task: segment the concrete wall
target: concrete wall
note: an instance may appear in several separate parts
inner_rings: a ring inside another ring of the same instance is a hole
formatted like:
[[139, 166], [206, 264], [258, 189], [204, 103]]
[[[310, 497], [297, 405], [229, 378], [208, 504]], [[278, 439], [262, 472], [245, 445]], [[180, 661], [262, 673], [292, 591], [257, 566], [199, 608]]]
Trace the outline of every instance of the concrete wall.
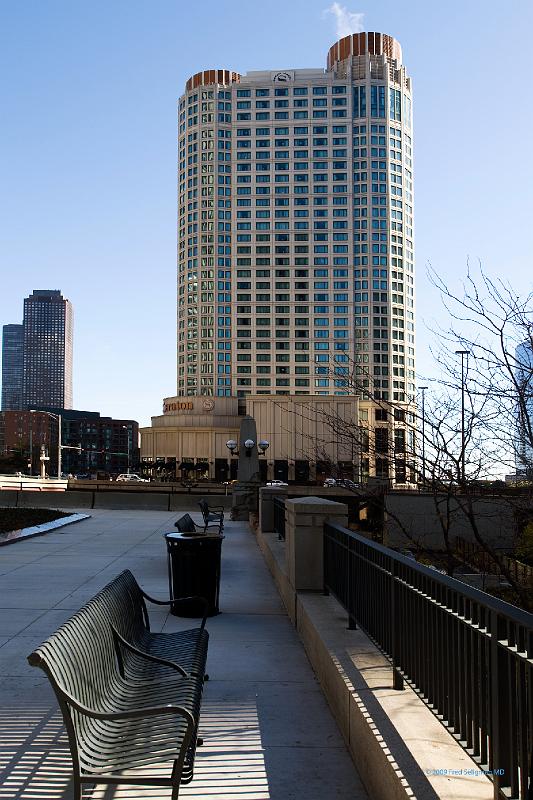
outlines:
[[[437, 512], [436, 502], [446, 517], [446, 497], [443, 495], [436, 498], [432, 495], [390, 493], [385, 496], [385, 507], [388, 512], [385, 527], [384, 544], [391, 547], [412, 547], [418, 542], [426, 548], [435, 549], [444, 549], [443, 535]], [[513, 547], [515, 533], [513, 519], [513, 506], [504, 498], [495, 498], [477, 498], [473, 500], [477, 521], [481, 534], [493, 547]], [[470, 541], [476, 541], [468, 520], [456, 501], [452, 499], [450, 505], [450, 535], [453, 537], [458, 535]], [[407, 537], [402, 530], [402, 525], [408, 533]]]
[[64, 509], [86, 509], [92, 507], [92, 492], [86, 492], [80, 491], [76, 492], [54, 491], [50, 492], [42, 491], [18, 491], [4, 490], [0, 492], [0, 507], [6, 507]]
[[[113, 491], [97, 492], [83, 490], [62, 492], [51, 492], [17, 491], [6, 490], [0, 492], [0, 507], [10, 507], [68, 509], [81, 509], [94, 508], [127, 510], [126, 509], [199, 512], [198, 502], [203, 495], [161, 493], [152, 493], [144, 491], [132, 492]], [[208, 503], [230, 509], [232, 497], [228, 496], [207, 496]]]

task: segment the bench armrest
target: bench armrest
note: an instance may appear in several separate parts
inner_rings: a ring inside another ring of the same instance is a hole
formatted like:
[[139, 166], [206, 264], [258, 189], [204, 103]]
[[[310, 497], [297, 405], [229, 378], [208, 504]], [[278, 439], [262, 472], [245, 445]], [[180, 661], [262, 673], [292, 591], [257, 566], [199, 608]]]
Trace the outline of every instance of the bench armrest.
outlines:
[[144, 598], [157, 605], [170, 605], [174, 602], [185, 600], [199, 600], [203, 601], [204, 610], [203, 619], [200, 628], [203, 629], [206, 624], [209, 607], [208, 601], [204, 598], [199, 596], [191, 596], [175, 598], [172, 600], [160, 600], [152, 597], [143, 590], [141, 588], [141, 592]]
[[117, 652], [121, 674], [124, 675], [124, 669], [123, 660], [119, 653], [120, 648], [123, 647], [136, 655], [149, 661], [155, 663], [175, 669], [185, 678], [189, 678], [191, 676], [182, 667], [175, 662], [152, 655], [145, 652], [136, 647], [125, 639], [113, 626], [111, 626]]

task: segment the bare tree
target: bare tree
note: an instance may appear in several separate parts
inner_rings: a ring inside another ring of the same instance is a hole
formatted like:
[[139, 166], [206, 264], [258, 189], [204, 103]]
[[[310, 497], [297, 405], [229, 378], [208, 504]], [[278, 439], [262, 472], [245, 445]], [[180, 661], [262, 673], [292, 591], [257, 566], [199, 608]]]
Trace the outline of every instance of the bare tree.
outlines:
[[[433, 270], [429, 276], [439, 292], [450, 319], [449, 328], [434, 331], [433, 355], [440, 368], [439, 378], [424, 380], [429, 386], [424, 418], [414, 402], [403, 404], [389, 403], [374, 389], [369, 366], [342, 358], [342, 380], [345, 391], [371, 403], [379, 412], [379, 423], [366, 425], [356, 421], [349, 425], [332, 413], [321, 414], [322, 428], [334, 439], [351, 440], [358, 455], [358, 463], [417, 464], [419, 481], [424, 475], [423, 489], [431, 495], [441, 532], [447, 572], [453, 574], [456, 560], [454, 532], [460, 527], [489, 555], [514, 591], [520, 603], [527, 608], [531, 607], [530, 593], [516, 581], [501, 553], [498, 541], [486, 532], [498, 523], [498, 509], [479, 498], [483, 490], [494, 483], [495, 476], [518, 470], [526, 477], [533, 474], [533, 293], [522, 299], [507, 283], [492, 280], [481, 269], [475, 278], [469, 270], [460, 292], [455, 294]], [[531, 496], [508, 491], [501, 496], [511, 515], [531, 508]], [[424, 549], [424, 531], [407, 530], [397, 515], [397, 524], [419, 553]], [[339, 380], [338, 364], [334, 362], [330, 369], [330, 376]], [[394, 467], [391, 476], [398, 477]]]

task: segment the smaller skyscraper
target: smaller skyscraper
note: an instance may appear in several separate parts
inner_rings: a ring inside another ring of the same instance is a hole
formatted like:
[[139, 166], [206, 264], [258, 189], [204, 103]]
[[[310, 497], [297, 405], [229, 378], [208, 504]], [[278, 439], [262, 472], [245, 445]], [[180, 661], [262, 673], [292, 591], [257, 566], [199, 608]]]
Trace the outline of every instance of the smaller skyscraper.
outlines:
[[3, 326], [2, 345], [2, 378], [1, 411], [20, 409], [22, 401], [23, 373], [24, 328], [22, 324], [8, 324]]
[[515, 355], [516, 361], [515, 375], [518, 387], [517, 410], [517, 429], [515, 457], [516, 461], [516, 474], [533, 478], [533, 351], [531, 342], [527, 341], [517, 346]]
[[64, 298], [59, 290], [34, 290], [30, 296], [24, 300], [24, 345], [22, 407], [29, 409], [46, 406], [67, 409], [72, 408], [73, 399], [72, 388], [73, 311], [70, 301]]

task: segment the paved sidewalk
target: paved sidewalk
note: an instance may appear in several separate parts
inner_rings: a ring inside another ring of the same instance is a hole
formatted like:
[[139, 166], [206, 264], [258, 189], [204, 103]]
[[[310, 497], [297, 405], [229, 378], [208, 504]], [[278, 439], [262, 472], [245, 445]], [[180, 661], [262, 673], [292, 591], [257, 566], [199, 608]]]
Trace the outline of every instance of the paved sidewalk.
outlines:
[[[205, 743], [197, 752], [194, 782], [182, 788], [179, 798], [225, 800], [361, 800], [367, 797], [297, 636], [288, 619], [252, 534], [243, 523], [226, 523], [222, 554], [221, 614], [209, 620], [210, 643], [208, 665], [211, 680], [206, 684], [200, 727]], [[171, 529], [177, 513], [124, 511], [95, 511], [90, 519], [49, 534], [1, 549], [0, 571], [0, 800], [71, 800], [69, 749], [55, 700], [43, 673], [26, 665], [26, 655], [118, 572], [129, 567], [148, 593], [161, 597], [168, 593], [166, 555], [161, 533]], [[86, 794], [95, 800], [163, 800], [171, 795], [166, 789], [142, 787], [100, 787]], [[154, 630], [173, 630], [191, 626], [191, 621], [177, 618], [157, 609], [150, 610]]]

